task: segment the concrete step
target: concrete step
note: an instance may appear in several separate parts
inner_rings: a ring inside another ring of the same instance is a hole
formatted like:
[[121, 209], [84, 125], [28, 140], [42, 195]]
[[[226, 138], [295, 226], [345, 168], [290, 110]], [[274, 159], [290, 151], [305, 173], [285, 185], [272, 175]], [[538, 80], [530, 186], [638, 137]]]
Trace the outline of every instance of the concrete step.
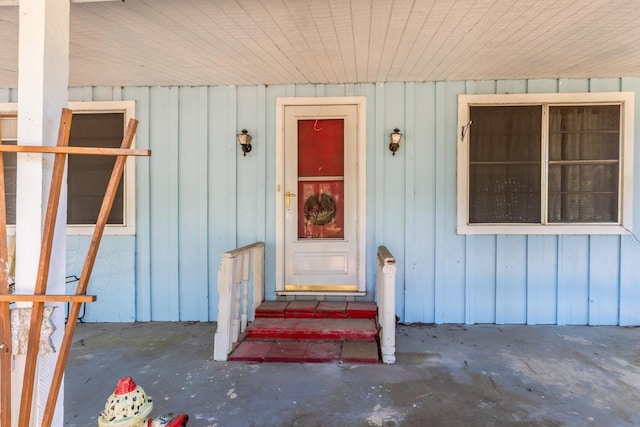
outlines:
[[247, 338], [275, 339], [330, 340], [357, 341], [365, 341], [372, 342], [376, 341], [377, 329], [375, 319], [358, 319], [308, 318], [258, 318], [247, 327], [246, 334]]
[[256, 310], [256, 319], [248, 325], [242, 341], [229, 356], [229, 361], [264, 362], [333, 363], [379, 363], [379, 349], [377, 341], [377, 307], [375, 303], [365, 302], [290, 301], [271, 301], [262, 303]]
[[238, 345], [230, 355], [228, 361], [261, 362], [319, 363], [350, 363], [375, 364], [379, 362], [378, 344], [374, 342], [370, 342], [302, 340], [281, 341], [275, 340], [257, 340], [247, 339]]
[[375, 303], [371, 302], [338, 302], [316, 301], [264, 301], [256, 310], [256, 318], [352, 318], [375, 319], [377, 315], [377, 307]]

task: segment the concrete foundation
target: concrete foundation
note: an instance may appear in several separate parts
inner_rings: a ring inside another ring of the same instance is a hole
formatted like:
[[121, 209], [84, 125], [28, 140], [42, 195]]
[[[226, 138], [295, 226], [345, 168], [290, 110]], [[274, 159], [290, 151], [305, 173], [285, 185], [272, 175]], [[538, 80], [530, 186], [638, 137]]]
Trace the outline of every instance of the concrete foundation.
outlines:
[[187, 412], [190, 417], [188, 426], [461, 426], [627, 426], [640, 425], [640, 328], [466, 325], [400, 325], [397, 332], [397, 364], [391, 365], [213, 362], [212, 358], [215, 323], [110, 323], [78, 325], [67, 371], [65, 387], [65, 426], [96, 426], [98, 416], [120, 377], [131, 376], [154, 400], [153, 416], [168, 412]]

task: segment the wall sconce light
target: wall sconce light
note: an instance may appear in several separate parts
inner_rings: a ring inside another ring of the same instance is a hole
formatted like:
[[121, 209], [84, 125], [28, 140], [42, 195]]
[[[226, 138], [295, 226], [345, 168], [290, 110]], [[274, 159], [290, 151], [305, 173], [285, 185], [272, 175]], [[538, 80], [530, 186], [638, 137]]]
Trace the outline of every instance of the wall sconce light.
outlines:
[[237, 140], [241, 147], [243, 152], [243, 156], [244, 156], [252, 150], [252, 147], [251, 143], [252, 137], [248, 133], [246, 129], [242, 129], [241, 133], [237, 134]]
[[399, 132], [399, 128], [395, 128], [393, 132], [390, 135], [390, 137], [391, 141], [389, 145], [389, 149], [395, 157], [396, 152], [399, 148], [401, 139], [402, 139], [403, 134]]

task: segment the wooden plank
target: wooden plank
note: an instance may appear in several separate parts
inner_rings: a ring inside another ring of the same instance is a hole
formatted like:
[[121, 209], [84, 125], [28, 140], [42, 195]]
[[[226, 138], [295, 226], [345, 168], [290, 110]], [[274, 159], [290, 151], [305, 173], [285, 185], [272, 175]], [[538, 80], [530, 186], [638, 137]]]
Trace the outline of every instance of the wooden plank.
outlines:
[[[404, 322], [405, 310], [405, 285], [405, 228], [404, 223], [406, 212], [406, 201], [404, 188], [407, 180], [406, 171], [407, 144], [411, 137], [405, 118], [406, 100], [405, 85], [400, 83], [384, 83], [385, 98], [383, 109], [383, 130], [380, 135], [382, 140], [382, 157], [385, 178], [383, 182], [382, 190], [384, 194], [383, 213], [383, 240], [381, 245], [386, 246], [391, 250], [397, 261], [395, 299], [395, 312]], [[401, 141], [399, 150], [393, 156], [389, 149], [390, 134], [396, 127], [400, 128], [400, 132], [404, 135]]]
[[590, 92], [616, 92], [621, 90], [621, 79], [617, 78], [595, 78], [590, 80]]
[[[152, 288], [151, 293], [152, 321], [179, 321], [179, 291], [178, 212], [179, 208], [178, 185], [179, 178], [178, 161], [178, 89], [174, 87], [153, 87], [150, 92], [152, 109], [150, 113], [151, 132], [150, 137], [151, 148], [157, 153], [155, 161], [150, 163], [151, 197], [151, 209], [154, 214], [150, 217], [151, 227], [151, 268]], [[231, 233], [236, 230], [226, 230]]]
[[[238, 128], [236, 132], [245, 127], [253, 137], [253, 150], [246, 156], [239, 155], [235, 157], [238, 178], [235, 184], [236, 191], [241, 196], [237, 198], [237, 222], [243, 226], [237, 229], [237, 246], [244, 245], [259, 241], [265, 237], [257, 235], [258, 222], [264, 221], [264, 216], [258, 216], [259, 210], [258, 202], [260, 195], [258, 184], [264, 181], [264, 174], [260, 175], [259, 171], [265, 169], [260, 167], [260, 162], [264, 163], [265, 144], [264, 137], [259, 136], [261, 131], [257, 127], [258, 118], [257, 109], [251, 107], [247, 108], [244, 106], [253, 106], [258, 104], [258, 98], [257, 87], [242, 86], [236, 89], [237, 114], [236, 121]], [[234, 135], [234, 139], [228, 142], [234, 142], [235, 146], [239, 148]]]
[[620, 236], [590, 236], [589, 255], [589, 325], [617, 325], [619, 316], [619, 304], [620, 264]]
[[208, 321], [208, 293], [207, 284], [208, 268], [206, 239], [200, 237], [208, 235], [208, 166], [207, 87], [202, 87], [180, 89], [179, 110], [179, 156], [178, 211], [179, 280], [179, 309], [181, 321]]
[[[11, 426], [11, 398], [12, 382], [11, 373], [12, 351], [11, 347], [12, 343], [11, 330], [10, 301], [6, 301], [0, 300], [0, 343], [2, 346], [0, 349], [0, 425], [7, 426]], [[0, 153], [0, 266], [4, 266], [9, 260], [7, 246], [6, 211], [5, 197], [4, 156]], [[4, 268], [0, 268], [0, 294], [9, 294], [8, 281], [8, 271]], [[1, 120], [2, 116], [0, 114], [0, 146], [2, 145], [2, 141], [1, 137], [2, 133]]]
[[[405, 239], [405, 264], [404, 274], [406, 281], [415, 280], [415, 271], [418, 263], [416, 257], [416, 247], [419, 241], [423, 241], [427, 239], [421, 239], [414, 233], [416, 217], [415, 212], [415, 196], [416, 190], [415, 175], [416, 165], [415, 161], [416, 155], [416, 148], [415, 144], [404, 144], [402, 149], [405, 149], [405, 181], [404, 196], [405, 204], [403, 223]], [[416, 135], [416, 92], [414, 83], [407, 83], [405, 93], [405, 129], [402, 133]], [[407, 294], [411, 295], [411, 290], [404, 287], [403, 304], [403, 320], [411, 322], [407, 317], [407, 311], [422, 313], [422, 310], [418, 307], [411, 307], [411, 302], [419, 306], [424, 299], [424, 295], [417, 298], [407, 298]]]
[[457, 127], [457, 95], [465, 92], [465, 82], [437, 82], [436, 87], [436, 151], [434, 156], [436, 177], [435, 194], [436, 223], [435, 232], [436, 252], [435, 267], [435, 291], [436, 323], [463, 323], [465, 319], [465, 237], [456, 234], [457, 221], [456, 217], [457, 201], [456, 183], [457, 133], [448, 131]]
[[588, 257], [589, 236], [559, 236], [558, 253], [558, 280], [557, 325], [585, 325], [588, 321], [588, 300], [589, 296]]
[[[268, 187], [266, 179], [258, 179], [256, 183], [256, 216], [258, 219], [256, 226], [256, 236], [255, 241], [265, 241], [267, 224], [265, 220], [267, 207], [266, 198], [267, 188], [273, 188], [275, 187], [275, 176], [272, 174], [267, 174], [267, 140], [266, 117], [262, 108], [257, 108], [255, 123], [256, 130], [258, 135], [264, 135], [262, 147], [259, 146], [256, 154], [258, 158], [256, 166], [256, 173], [258, 177], [269, 177], [273, 180]], [[254, 101], [256, 105], [263, 106], [266, 104], [266, 90], [264, 86], [258, 86], [256, 92]], [[273, 223], [268, 223], [270, 228]]]
[[527, 93], [554, 93], [558, 91], [558, 80], [554, 79], [532, 79], [527, 81]]
[[43, 295], [21, 294], [12, 294], [8, 295], [0, 294], [0, 302], [72, 302], [88, 303], [96, 301], [96, 295], [57, 295], [47, 294]]
[[564, 93], [587, 92], [589, 91], [589, 80], [585, 79], [560, 79], [559, 81], [558, 88], [559, 92]]
[[218, 272], [214, 267], [220, 264], [221, 257], [224, 252], [236, 248], [237, 214], [237, 197], [235, 180], [237, 175], [237, 166], [236, 161], [238, 148], [231, 149], [227, 144], [238, 145], [236, 141], [236, 99], [235, 92], [232, 88], [224, 87], [216, 87], [209, 90], [208, 122], [210, 138], [208, 156], [209, 171], [208, 181], [209, 185], [208, 210], [210, 237], [208, 242], [210, 257], [209, 265], [213, 273], [209, 283], [210, 307], [211, 319], [219, 318], [218, 307], [219, 296], [217, 290], [219, 281]]
[[503, 324], [526, 324], [526, 307], [527, 303], [526, 292], [526, 247], [527, 237], [514, 235], [498, 235], [497, 240], [496, 263], [496, 323]]
[[[46, 294], [55, 227], [56, 219], [64, 176], [67, 154], [63, 152], [55, 154], [51, 183], [48, 198], [47, 208], [44, 221], [44, 227], [37, 276], [33, 294]], [[19, 427], [28, 427], [30, 422], [31, 410], [33, 399], [33, 393], [35, 381], [41, 329], [44, 311], [44, 302], [33, 302], [32, 307], [30, 325], [21, 399], [19, 421]], [[62, 109], [57, 144], [58, 148], [68, 146], [72, 117], [72, 111], [68, 109]]]
[[557, 310], [557, 236], [545, 236], [537, 235], [527, 237], [527, 261], [526, 266], [527, 272], [526, 287], [527, 299], [527, 324], [556, 324]]
[[[276, 148], [276, 125], [275, 121], [276, 113], [277, 98], [286, 95], [286, 86], [280, 85], [266, 87], [264, 98], [265, 112], [264, 117], [261, 117], [261, 125], [264, 121], [265, 130], [264, 133], [267, 140], [265, 142], [265, 162], [269, 167], [269, 171], [275, 170]], [[277, 222], [275, 209], [276, 203], [276, 178], [273, 172], [267, 173], [265, 168], [265, 173], [267, 177], [265, 184], [264, 197], [264, 223], [265, 229], [263, 242], [276, 242], [276, 227], [273, 225]], [[275, 294], [275, 283], [276, 267], [276, 255], [274, 250], [264, 251], [264, 259], [265, 277], [270, 279], [265, 281], [265, 285], [264, 294], [267, 299], [272, 298]], [[209, 265], [216, 265], [220, 260], [219, 256], [216, 261]], [[216, 284], [212, 279], [210, 286]], [[211, 319], [215, 319], [213, 310]]]
[[482, 323], [496, 323], [496, 236], [488, 235], [467, 235], [466, 240], [465, 287], [466, 291], [465, 302], [465, 323], [469, 324]]
[[[152, 215], [150, 205], [150, 189], [151, 185], [149, 161], [136, 163], [135, 183], [136, 199], [136, 235], [132, 236], [134, 240], [135, 256], [135, 277], [134, 320], [145, 322], [151, 320], [151, 253], [150, 220]], [[139, 125], [136, 131], [136, 146], [140, 148], [149, 148], [150, 121], [149, 116], [150, 104], [148, 87], [135, 87], [133, 88], [126, 88], [123, 95], [125, 99], [133, 99], [136, 103], [136, 117], [139, 121]]]
[[95, 155], [114, 156], [118, 155], [131, 156], [151, 156], [151, 151], [147, 149], [128, 149], [116, 148], [94, 147], [85, 147], [67, 146], [63, 147], [59, 146], [37, 146], [15, 145], [0, 145], [0, 152], [40, 153], [63, 154], [88, 155]]
[[435, 246], [434, 242], [436, 214], [433, 208], [435, 201], [435, 189], [434, 156], [436, 143], [435, 134], [435, 83], [421, 83], [414, 85], [413, 103], [407, 106], [407, 111], [413, 110], [413, 125], [407, 124], [407, 132], [417, 141], [403, 145], [407, 148], [407, 165], [413, 164], [412, 172], [407, 171], [407, 184], [412, 183], [412, 189], [405, 192], [407, 223], [405, 227], [407, 239], [405, 257], [405, 322], [434, 323], [434, 291], [435, 287], [434, 270]]
[[[640, 235], [638, 231], [640, 227], [640, 184], [640, 174], [635, 171], [634, 182], [634, 197], [633, 220], [634, 227], [633, 234], [621, 237], [620, 260], [620, 303], [619, 326], [635, 326], [640, 325], [640, 311], [638, 307], [640, 300], [640, 257]], [[640, 92], [640, 78], [623, 78], [621, 84], [621, 90], [636, 92], [636, 104], [634, 118], [634, 123], [640, 123], [640, 108], [637, 97]], [[640, 147], [636, 146], [634, 153], [634, 163], [636, 171], [640, 171]], [[631, 202], [628, 199], [625, 203]]]
[[[95, 226], [91, 242], [76, 289], [75, 295], [85, 295], [103, 234], [122, 176], [127, 156], [119, 155], [116, 159]], [[55, 412], [55, 408], [74, 334], [82, 303], [78, 301], [72, 301], [69, 312], [68, 319], [59, 352], [43, 417], [43, 426], [50, 426]], [[128, 149], [132, 144], [138, 122], [134, 119], [130, 119], [122, 141], [121, 148]]]
[[371, 165], [375, 165], [376, 174], [372, 174], [374, 179], [367, 182], [367, 190], [370, 194], [374, 194], [375, 211], [374, 214], [374, 243], [376, 248], [385, 245], [384, 238], [384, 209], [385, 199], [384, 184], [386, 171], [384, 167], [384, 156], [388, 150], [384, 144], [387, 140], [384, 136], [384, 120], [385, 90], [384, 85], [376, 82], [375, 87], [374, 101], [375, 99], [374, 113], [366, 115], [370, 122], [373, 115], [373, 133], [367, 132], [370, 137], [370, 143], [373, 143], [374, 158], [374, 162], [367, 162]]
[[624, 236], [621, 241], [620, 284], [620, 303], [619, 326], [635, 326], [640, 325], [640, 311], [637, 304], [640, 300], [640, 261], [640, 243], [631, 236]]

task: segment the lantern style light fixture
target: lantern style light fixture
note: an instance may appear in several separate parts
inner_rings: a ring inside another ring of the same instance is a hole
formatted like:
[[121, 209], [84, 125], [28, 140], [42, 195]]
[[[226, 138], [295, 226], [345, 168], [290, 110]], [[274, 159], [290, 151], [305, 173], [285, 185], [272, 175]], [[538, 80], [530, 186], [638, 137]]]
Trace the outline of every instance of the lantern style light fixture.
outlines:
[[244, 156], [252, 150], [252, 146], [251, 143], [252, 137], [248, 133], [247, 129], [242, 129], [241, 133], [237, 134], [237, 140], [241, 147], [243, 152], [243, 156]]
[[399, 128], [395, 128], [393, 132], [390, 135], [390, 139], [391, 141], [389, 145], [389, 150], [393, 153], [391, 154], [395, 156], [396, 152], [399, 148], [401, 139], [402, 139], [403, 134], [399, 132]]

